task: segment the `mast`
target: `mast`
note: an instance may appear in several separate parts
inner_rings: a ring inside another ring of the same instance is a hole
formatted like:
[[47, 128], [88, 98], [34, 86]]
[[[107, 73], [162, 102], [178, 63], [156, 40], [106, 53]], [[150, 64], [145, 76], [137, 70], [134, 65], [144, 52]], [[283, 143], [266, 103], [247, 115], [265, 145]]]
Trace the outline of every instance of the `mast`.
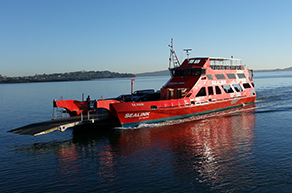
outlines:
[[179, 66], [180, 66], [179, 60], [173, 48], [173, 38], [171, 38], [171, 44], [169, 45], [170, 49], [169, 65], [169, 69], [171, 69], [173, 65], [173, 69], [174, 67]]

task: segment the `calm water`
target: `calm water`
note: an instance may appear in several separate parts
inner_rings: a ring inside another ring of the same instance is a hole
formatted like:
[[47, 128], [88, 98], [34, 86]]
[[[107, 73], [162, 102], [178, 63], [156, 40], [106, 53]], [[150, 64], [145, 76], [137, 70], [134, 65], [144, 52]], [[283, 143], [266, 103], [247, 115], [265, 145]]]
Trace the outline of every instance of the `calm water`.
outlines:
[[[292, 125], [292, 72], [275, 73], [255, 73], [255, 81], [258, 97], [255, 105], [251, 105], [218, 113], [176, 121], [144, 126], [136, 129], [124, 129], [118, 128], [106, 130], [102, 129], [93, 131], [86, 128], [86, 132], [67, 130], [62, 133], [57, 131], [49, 134], [37, 137], [13, 134], [6, 131], [35, 122], [50, 120], [52, 113], [52, 100], [62, 97], [66, 99], [81, 99], [81, 94], [90, 94], [91, 98], [110, 97], [117, 96], [122, 93], [130, 93], [130, 79], [116, 79], [76, 82], [13, 84], [0, 85], [0, 107], [1, 111], [0, 126], [0, 192], [7, 192], [212, 192], [290, 192], [292, 188]], [[136, 79], [134, 89], [142, 89], [151, 88], [158, 89], [167, 81], [169, 77], [145, 77]]]

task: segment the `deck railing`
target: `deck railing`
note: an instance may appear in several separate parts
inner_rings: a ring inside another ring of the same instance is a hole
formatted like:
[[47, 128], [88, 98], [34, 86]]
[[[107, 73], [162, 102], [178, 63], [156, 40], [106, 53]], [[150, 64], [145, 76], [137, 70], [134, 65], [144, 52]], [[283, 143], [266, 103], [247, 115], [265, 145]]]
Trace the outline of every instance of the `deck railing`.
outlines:
[[213, 70], [245, 70], [247, 69], [247, 65], [210, 65], [210, 68]]

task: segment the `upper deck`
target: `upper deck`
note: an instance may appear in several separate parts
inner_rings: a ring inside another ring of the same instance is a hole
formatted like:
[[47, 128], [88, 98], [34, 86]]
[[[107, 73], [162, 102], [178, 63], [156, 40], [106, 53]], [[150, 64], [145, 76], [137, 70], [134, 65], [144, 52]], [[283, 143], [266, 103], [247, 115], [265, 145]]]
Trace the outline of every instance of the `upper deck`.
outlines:
[[215, 70], [247, 70], [247, 65], [243, 65], [241, 59], [227, 58], [204, 57], [202, 57], [198, 58], [198, 57], [196, 58], [185, 59], [183, 63], [179, 66], [174, 67], [169, 69], [171, 71], [171, 75], [174, 76], [197, 76], [204, 75], [206, 74], [206, 70], [209, 71], [208, 69]]
[[204, 68], [210, 68], [213, 70], [246, 70], [247, 68], [247, 66], [242, 64], [242, 60], [241, 59], [229, 58], [208, 57], [207, 57], [195, 57], [197, 58], [193, 58], [185, 59], [183, 63], [179, 66], [177, 66], [171, 69], [179, 70], [177, 69], [185, 69]]
[[247, 65], [243, 65], [241, 59], [227, 58], [218, 58], [210, 57], [209, 60], [209, 67], [213, 70], [247, 70]]

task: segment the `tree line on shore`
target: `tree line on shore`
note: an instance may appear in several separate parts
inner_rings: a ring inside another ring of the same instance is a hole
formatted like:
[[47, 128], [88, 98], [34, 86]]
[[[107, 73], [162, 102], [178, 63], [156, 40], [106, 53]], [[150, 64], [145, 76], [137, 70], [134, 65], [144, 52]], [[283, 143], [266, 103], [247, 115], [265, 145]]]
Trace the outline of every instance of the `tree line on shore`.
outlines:
[[19, 83], [38, 82], [44, 82], [65, 81], [81, 81], [98, 79], [105, 78], [118, 78], [131, 77], [135, 77], [135, 75], [130, 73], [121, 73], [106, 71], [79, 71], [75, 72], [64, 73], [44, 74], [37, 74], [33, 76], [24, 76], [12, 77], [2, 76], [0, 73], [0, 83]]

